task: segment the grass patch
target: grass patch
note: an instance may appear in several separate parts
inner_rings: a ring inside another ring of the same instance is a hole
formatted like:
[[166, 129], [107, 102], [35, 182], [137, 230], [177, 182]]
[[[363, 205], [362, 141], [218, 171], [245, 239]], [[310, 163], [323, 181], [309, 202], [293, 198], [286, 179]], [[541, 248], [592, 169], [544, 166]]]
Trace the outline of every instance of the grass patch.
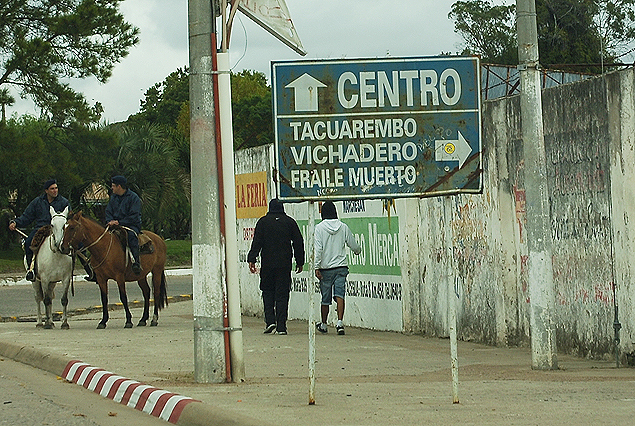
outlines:
[[24, 253], [20, 246], [16, 246], [6, 250], [0, 250], [0, 273], [8, 273], [17, 272], [24, 273], [25, 270], [23, 261]]
[[192, 245], [191, 240], [166, 240], [167, 250], [167, 259], [166, 266], [171, 267], [186, 266], [190, 267], [192, 264]]
[[[190, 240], [166, 240], [167, 250], [167, 258], [166, 267], [190, 267], [192, 263], [192, 248]], [[8, 250], [0, 250], [0, 274], [15, 273], [23, 274], [25, 270], [23, 264], [23, 259], [24, 253], [21, 247], [15, 246]]]

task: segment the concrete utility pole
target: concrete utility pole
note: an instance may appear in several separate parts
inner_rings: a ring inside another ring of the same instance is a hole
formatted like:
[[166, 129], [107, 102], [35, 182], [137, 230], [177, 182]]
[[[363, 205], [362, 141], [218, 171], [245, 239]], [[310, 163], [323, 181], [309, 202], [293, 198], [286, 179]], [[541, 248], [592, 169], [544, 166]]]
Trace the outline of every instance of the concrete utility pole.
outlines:
[[192, 207], [192, 238], [194, 345], [195, 380], [199, 383], [218, 383], [226, 381], [226, 370], [224, 346], [223, 301], [223, 278], [224, 262], [221, 240], [219, 187], [215, 144], [216, 138], [212, 57], [212, 34], [214, 30], [214, 19], [211, 2], [207, 0], [188, 0], [190, 75], [190, 132]]
[[541, 86], [540, 79], [535, 0], [517, 0], [517, 21], [519, 64], [521, 87], [521, 113], [523, 145], [525, 162], [525, 171], [527, 234], [529, 257], [528, 261], [532, 360], [532, 369], [557, 369], [556, 337], [554, 321], [555, 295], [552, 264], [552, 245], [549, 198], [547, 182], [546, 161], [542, 115]]

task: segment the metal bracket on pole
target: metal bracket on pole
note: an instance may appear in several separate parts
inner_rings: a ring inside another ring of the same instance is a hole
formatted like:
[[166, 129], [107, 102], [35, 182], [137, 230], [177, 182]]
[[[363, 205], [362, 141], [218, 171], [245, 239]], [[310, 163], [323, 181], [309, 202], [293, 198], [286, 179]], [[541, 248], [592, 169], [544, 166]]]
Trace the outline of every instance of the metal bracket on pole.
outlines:
[[225, 74], [229, 74], [232, 72], [229, 70], [217, 70], [219, 71], [212, 70], [214, 71], [202, 72], [191, 72], [190, 75], [216, 75]]
[[542, 69], [541, 65], [538, 63], [534, 63], [536, 64], [518, 64], [516, 68], [517, 68], [518, 71], [525, 71], [529, 69], [540, 70]]

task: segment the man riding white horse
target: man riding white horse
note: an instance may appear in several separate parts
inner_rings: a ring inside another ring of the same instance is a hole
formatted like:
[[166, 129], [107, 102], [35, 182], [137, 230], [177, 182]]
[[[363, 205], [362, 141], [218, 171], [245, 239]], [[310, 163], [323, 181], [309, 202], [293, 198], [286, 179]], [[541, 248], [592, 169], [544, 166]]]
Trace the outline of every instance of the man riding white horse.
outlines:
[[119, 175], [112, 177], [111, 182], [112, 193], [105, 212], [105, 220], [107, 225], [112, 226], [119, 225], [127, 229], [128, 245], [134, 259], [132, 266], [132, 271], [137, 275], [141, 273], [141, 268], [139, 258], [139, 248], [138, 235], [141, 229], [141, 200], [137, 194], [128, 188], [127, 184], [127, 180], [124, 176]]
[[64, 197], [58, 194], [58, 187], [56, 179], [49, 179], [43, 184], [44, 193], [32, 200], [25, 210], [22, 215], [9, 223], [9, 229], [14, 231], [19, 227], [26, 227], [35, 222], [35, 226], [26, 239], [24, 248], [26, 257], [27, 269], [26, 279], [30, 281], [35, 281], [33, 254], [30, 246], [34, 236], [38, 229], [44, 226], [50, 225], [51, 221], [50, 207], [53, 207], [59, 213], [69, 206], [69, 201]]
[[[34, 254], [31, 248], [31, 243], [36, 233], [40, 228], [51, 224], [50, 206], [57, 212], [62, 212], [67, 206], [70, 211], [70, 205], [69, 200], [59, 194], [59, 190], [56, 179], [49, 179], [43, 184], [44, 194], [33, 199], [25, 210], [22, 215], [9, 223], [9, 230], [14, 231], [18, 228], [26, 227], [35, 221], [35, 226], [26, 239], [24, 245], [27, 268], [26, 280], [34, 282], [36, 277], [35, 268]], [[87, 259], [80, 256], [80, 260], [88, 275], [85, 279], [94, 281], [94, 276]]]

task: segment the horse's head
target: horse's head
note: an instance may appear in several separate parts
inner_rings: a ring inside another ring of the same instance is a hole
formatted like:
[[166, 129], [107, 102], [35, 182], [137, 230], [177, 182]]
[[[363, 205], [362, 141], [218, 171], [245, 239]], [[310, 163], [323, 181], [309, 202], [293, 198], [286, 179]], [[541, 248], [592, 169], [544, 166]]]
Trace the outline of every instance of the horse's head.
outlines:
[[61, 240], [60, 249], [62, 253], [66, 254], [70, 253], [71, 247], [76, 249], [82, 238], [82, 233], [78, 231], [80, 231], [82, 227], [82, 223], [83, 217], [82, 212], [80, 211], [67, 220], [63, 230], [63, 235]]
[[69, 210], [68, 206], [60, 213], [56, 212], [54, 208], [51, 205], [50, 209], [51, 219], [52, 232], [53, 244], [57, 250], [61, 251], [61, 245], [63, 237], [64, 229], [66, 222]]

